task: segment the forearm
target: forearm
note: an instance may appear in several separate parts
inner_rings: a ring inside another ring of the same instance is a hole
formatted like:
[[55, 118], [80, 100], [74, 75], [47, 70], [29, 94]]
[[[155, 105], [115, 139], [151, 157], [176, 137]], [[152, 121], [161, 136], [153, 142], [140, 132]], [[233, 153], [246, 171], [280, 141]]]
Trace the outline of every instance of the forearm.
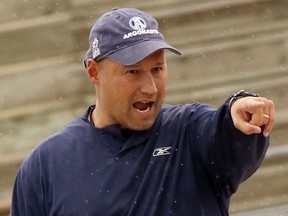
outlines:
[[263, 136], [263, 134], [258, 134], [246, 135], [234, 126], [230, 113], [228, 99], [219, 109], [213, 112], [211, 111], [202, 121], [203, 123], [196, 133], [196, 137], [198, 137], [196, 147], [197, 151], [200, 155], [200, 157], [207, 170], [208, 174], [215, 183], [228, 195], [230, 195], [236, 191], [240, 183], [242, 182], [254, 173], [260, 165], [266, 153], [269, 143], [269, 138]]

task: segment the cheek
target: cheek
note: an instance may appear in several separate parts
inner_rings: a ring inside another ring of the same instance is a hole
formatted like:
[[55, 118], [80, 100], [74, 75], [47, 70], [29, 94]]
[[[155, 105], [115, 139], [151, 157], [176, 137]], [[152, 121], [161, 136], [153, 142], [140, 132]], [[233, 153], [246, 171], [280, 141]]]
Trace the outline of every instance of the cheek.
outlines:
[[164, 79], [159, 80], [156, 85], [157, 85], [157, 87], [158, 91], [162, 93], [166, 93], [167, 87], [167, 79], [164, 78]]
[[128, 84], [130, 83], [124, 82], [119, 82], [117, 83], [113, 83], [115, 84], [108, 89], [107, 90], [109, 91], [108, 95], [116, 102], [114, 103], [120, 104], [124, 104], [133, 94], [133, 88]]

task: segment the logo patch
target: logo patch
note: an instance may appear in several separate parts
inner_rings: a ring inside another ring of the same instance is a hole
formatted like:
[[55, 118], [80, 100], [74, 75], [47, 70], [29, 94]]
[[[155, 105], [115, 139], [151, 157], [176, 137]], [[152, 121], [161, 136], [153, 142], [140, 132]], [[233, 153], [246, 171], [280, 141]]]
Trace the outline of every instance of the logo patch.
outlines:
[[139, 17], [133, 17], [129, 20], [129, 24], [132, 29], [137, 30], [141, 30], [146, 29], [147, 25], [144, 19], [143, 19]]
[[162, 147], [154, 149], [153, 154], [153, 156], [157, 156], [168, 155], [171, 153], [171, 148], [173, 147], [169, 146], [166, 146], [168, 147]]
[[156, 29], [147, 29], [147, 24], [145, 20], [139, 17], [135, 16], [136, 17], [132, 17], [129, 21], [129, 25], [134, 31], [129, 32], [125, 34], [124, 33], [123, 39], [126, 39], [134, 37], [140, 35], [158, 34], [159, 34], [158, 30]]
[[93, 59], [97, 57], [99, 54], [100, 56], [100, 51], [98, 46], [99, 44], [99, 42], [97, 38], [95, 38], [92, 44], [92, 53]]

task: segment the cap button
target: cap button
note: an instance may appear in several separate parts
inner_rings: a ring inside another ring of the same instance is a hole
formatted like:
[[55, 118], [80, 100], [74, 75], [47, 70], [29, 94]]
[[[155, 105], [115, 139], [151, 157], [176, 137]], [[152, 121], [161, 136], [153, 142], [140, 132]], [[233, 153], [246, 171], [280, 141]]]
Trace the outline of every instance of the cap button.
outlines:
[[116, 7], [111, 10], [115, 11], [113, 10], [118, 10], [120, 8]]

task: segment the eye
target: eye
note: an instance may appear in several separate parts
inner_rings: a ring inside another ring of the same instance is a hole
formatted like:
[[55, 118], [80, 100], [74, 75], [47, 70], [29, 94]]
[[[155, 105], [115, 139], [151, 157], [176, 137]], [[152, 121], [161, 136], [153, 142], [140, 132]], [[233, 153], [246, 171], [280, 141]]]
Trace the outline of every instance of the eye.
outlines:
[[163, 71], [163, 68], [161, 67], [156, 67], [152, 69], [152, 72], [157, 72], [155, 73]]
[[125, 77], [130, 80], [133, 80], [137, 79], [140, 75], [140, 71], [136, 69], [131, 69], [127, 70], [124, 74]]
[[136, 70], [130, 70], [126, 71], [126, 74], [130, 74], [133, 75], [138, 73], [138, 71]]

